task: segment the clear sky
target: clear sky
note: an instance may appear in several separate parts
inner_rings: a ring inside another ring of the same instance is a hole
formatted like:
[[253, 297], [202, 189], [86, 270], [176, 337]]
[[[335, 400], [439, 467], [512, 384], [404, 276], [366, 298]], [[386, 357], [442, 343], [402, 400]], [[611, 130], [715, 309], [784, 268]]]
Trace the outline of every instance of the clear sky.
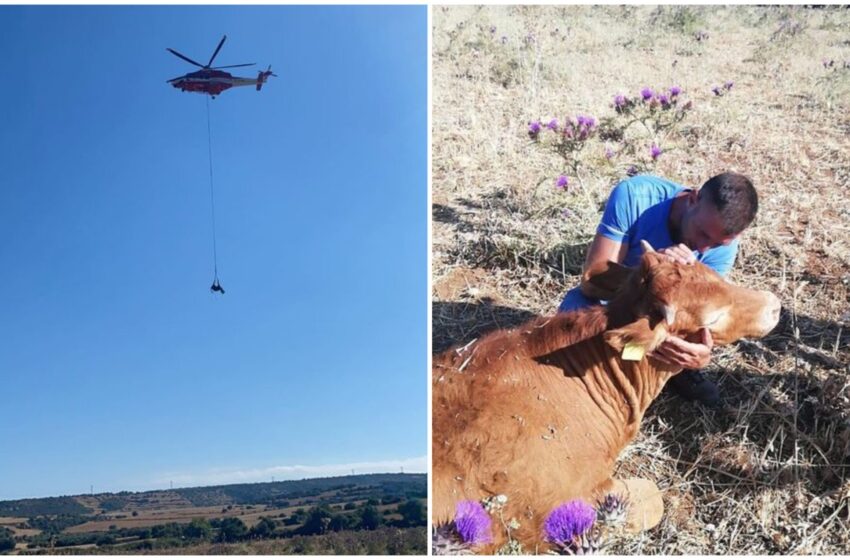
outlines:
[[[427, 409], [427, 7], [176, 7], [0, 7], [0, 48], [4, 58], [0, 105], [0, 408], [0, 499], [100, 492], [185, 486], [369, 472], [425, 472]], [[230, 70], [234, 75], [253, 77], [270, 63], [275, 74], [259, 93], [252, 87], [232, 88], [211, 102], [219, 276], [226, 295], [211, 294], [213, 265], [205, 95], [174, 90], [166, 80], [197, 69], [164, 50], [169, 47], [205, 64], [223, 34], [229, 37], [214, 63], [222, 65], [256, 62], [258, 66]]]

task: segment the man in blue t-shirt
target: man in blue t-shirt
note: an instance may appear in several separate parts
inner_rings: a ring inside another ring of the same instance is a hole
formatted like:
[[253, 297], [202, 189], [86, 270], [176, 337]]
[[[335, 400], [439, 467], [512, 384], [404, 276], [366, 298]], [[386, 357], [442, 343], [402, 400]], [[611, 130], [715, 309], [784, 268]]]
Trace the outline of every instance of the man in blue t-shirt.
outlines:
[[[710, 179], [697, 191], [655, 176], [641, 175], [620, 182], [612, 191], [586, 258], [584, 270], [588, 270], [591, 265], [611, 260], [629, 266], [636, 266], [643, 251], [640, 242], [645, 239], [660, 253], [675, 261], [688, 264], [698, 260], [724, 277], [730, 271], [738, 251], [738, 235], [752, 223], [758, 211], [757, 193], [748, 177], [735, 173], [724, 173]], [[685, 371], [671, 379], [667, 386], [689, 400], [696, 400], [708, 406], [716, 406], [721, 402], [718, 387], [697, 371], [709, 363], [713, 344], [709, 330], [702, 328], [697, 340], [685, 340], [671, 335], [652, 353], [656, 359], [683, 367]], [[589, 298], [582, 291], [583, 284], [568, 291], [558, 311], [572, 310], [603, 302]]]

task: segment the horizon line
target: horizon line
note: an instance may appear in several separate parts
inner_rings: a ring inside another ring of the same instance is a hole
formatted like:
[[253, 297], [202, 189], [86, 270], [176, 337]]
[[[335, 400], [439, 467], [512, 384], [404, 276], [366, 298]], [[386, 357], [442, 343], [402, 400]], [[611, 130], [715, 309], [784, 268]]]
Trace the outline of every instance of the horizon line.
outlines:
[[[249, 469], [212, 469], [199, 473], [179, 473], [159, 475], [153, 480], [137, 484], [126, 484], [122, 490], [104, 490], [97, 492], [59, 493], [43, 495], [6, 498], [0, 496], [0, 502], [57, 498], [70, 498], [123, 493], [165, 492], [191, 488], [198, 488], [210, 486], [225, 486], [239, 484], [267, 484], [281, 482], [352, 476], [378, 475], [383, 474], [427, 475], [427, 456], [396, 460], [320, 465], [288, 465]], [[401, 469], [392, 471], [380, 470], [394, 467]], [[173, 482], [180, 484], [172, 487]], [[408, 468], [412, 469], [407, 472], [403, 471]]]

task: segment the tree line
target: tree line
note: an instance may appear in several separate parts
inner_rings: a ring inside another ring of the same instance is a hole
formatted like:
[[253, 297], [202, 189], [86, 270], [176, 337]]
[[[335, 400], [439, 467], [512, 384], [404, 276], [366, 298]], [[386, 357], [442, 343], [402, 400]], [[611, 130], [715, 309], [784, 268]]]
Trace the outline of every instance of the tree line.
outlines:
[[[287, 516], [276, 519], [265, 515], [250, 529], [239, 517], [228, 517], [208, 519], [196, 518], [186, 525], [174, 522], [147, 527], [117, 528], [113, 526], [106, 532], [67, 534], [61, 532], [74, 516], [63, 519], [31, 518], [30, 526], [36, 525], [44, 531], [37, 536], [18, 538], [28, 543], [29, 549], [76, 546], [88, 544], [94, 544], [100, 547], [121, 545], [121, 549], [149, 549], [167, 547], [181, 547], [201, 542], [222, 543], [231, 543], [255, 540], [321, 535], [344, 531], [370, 531], [382, 527], [425, 527], [427, 520], [426, 509], [421, 500], [412, 499], [401, 502], [394, 508], [383, 513], [378, 508], [380, 502], [374, 498], [361, 505], [350, 502], [342, 507], [323, 504], [308, 508], [299, 508]], [[9, 539], [14, 549], [15, 540], [9, 531]], [[395, 518], [389, 519], [384, 514], [390, 514]], [[4, 542], [0, 532], [0, 543]]]

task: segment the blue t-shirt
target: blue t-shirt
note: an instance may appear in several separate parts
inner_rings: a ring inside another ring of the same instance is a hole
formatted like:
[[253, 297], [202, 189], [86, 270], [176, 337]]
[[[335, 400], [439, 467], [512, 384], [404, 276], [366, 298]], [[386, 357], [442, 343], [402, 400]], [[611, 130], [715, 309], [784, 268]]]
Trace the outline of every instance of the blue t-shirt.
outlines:
[[[627, 266], [637, 266], [643, 251], [640, 241], [645, 240], [658, 250], [674, 245], [668, 229], [668, 221], [672, 203], [677, 194], [687, 188], [662, 178], [649, 175], [639, 175], [617, 183], [608, 200], [597, 233], [614, 241], [620, 242], [629, 247], [623, 264]], [[702, 252], [694, 251], [695, 258], [724, 277], [730, 271], [737, 253], [739, 243], [736, 239], [728, 245], [715, 247]], [[579, 309], [600, 302], [585, 297], [577, 287], [570, 290], [559, 307], [559, 311]]]

